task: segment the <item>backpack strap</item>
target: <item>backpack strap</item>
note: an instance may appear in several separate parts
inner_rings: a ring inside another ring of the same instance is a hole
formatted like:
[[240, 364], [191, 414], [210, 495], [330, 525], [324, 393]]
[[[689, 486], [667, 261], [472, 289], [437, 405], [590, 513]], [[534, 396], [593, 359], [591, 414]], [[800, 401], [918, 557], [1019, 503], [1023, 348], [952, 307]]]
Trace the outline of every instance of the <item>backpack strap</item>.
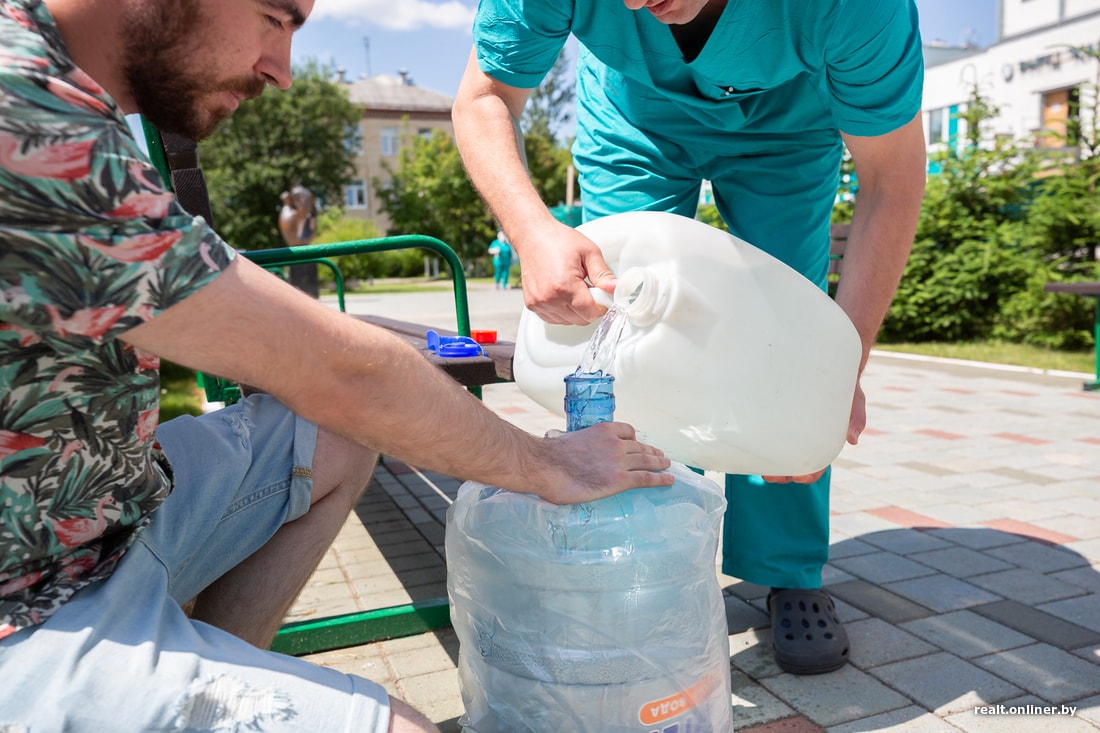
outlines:
[[200, 167], [197, 146], [195, 142], [174, 133], [162, 132], [161, 137], [171, 178], [170, 183], [181, 206], [191, 214], [203, 217], [209, 226], [214, 227], [212, 212], [204, 175]]

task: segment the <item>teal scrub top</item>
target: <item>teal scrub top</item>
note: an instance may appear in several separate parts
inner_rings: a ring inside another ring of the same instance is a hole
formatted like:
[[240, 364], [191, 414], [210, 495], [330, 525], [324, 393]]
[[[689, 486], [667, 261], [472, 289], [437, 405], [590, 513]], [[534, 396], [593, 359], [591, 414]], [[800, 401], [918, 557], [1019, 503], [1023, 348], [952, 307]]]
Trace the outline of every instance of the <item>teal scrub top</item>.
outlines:
[[839, 131], [862, 137], [885, 134], [910, 122], [920, 109], [924, 63], [914, 0], [730, 0], [705, 46], [692, 62], [686, 62], [670, 30], [647, 11], [631, 11], [619, 0], [480, 0], [474, 26], [474, 39], [480, 68], [497, 81], [520, 88], [535, 88], [552, 66], [571, 32], [579, 40], [577, 102], [579, 119], [589, 107], [601, 106], [598, 116], [606, 117], [608, 103], [616, 110], [623, 124], [675, 139], [685, 136], [729, 154], [751, 152], [755, 145], [795, 140], [835, 145]]

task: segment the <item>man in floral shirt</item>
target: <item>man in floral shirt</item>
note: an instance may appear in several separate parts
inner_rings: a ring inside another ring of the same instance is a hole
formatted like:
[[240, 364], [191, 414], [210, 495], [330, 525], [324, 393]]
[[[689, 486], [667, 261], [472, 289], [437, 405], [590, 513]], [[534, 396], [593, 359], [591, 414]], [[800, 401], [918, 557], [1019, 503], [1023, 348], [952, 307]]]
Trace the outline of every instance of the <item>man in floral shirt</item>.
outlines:
[[[265, 85], [290, 86], [289, 40], [313, 7], [310, 0], [0, 0], [0, 730], [399, 730], [435, 730], [428, 720], [367, 681], [265, 651], [283, 616], [360, 495], [380, 450], [437, 471], [538, 494], [555, 502], [581, 502], [629, 488], [669, 484], [666, 459], [619, 423], [552, 438], [535, 438], [499, 419], [398, 339], [324, 307], [232, 252], [209, 227], [180, 208], [131, 136], [122, 114], [140, 112], [161, 128], [198, 139]], [[158, 426], [159, 357], [255, 385], [266, 392], [201, 419], [183, 418]], [[191, 619], [179, 607], [197, 598]]]

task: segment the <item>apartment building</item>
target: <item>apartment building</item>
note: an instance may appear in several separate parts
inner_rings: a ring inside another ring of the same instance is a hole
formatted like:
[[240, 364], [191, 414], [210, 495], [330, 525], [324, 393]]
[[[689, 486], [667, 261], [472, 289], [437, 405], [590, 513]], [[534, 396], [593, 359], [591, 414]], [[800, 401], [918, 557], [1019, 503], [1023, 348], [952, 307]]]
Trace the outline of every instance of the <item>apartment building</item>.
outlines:
[[345, 187], [343, 204], [348, 215], [374, 221], [380, 235], [387, 233], [389, 222], [375, 193], [374, 181], [387, 182], [391, 176], [383, 166], [384, 161], [395, 168], [402, 143], [412, 135], [429, 136], [438, 128], [453, 136], [451, 117], [452, 97], [416, 86], [408, 72], [403, 70], [396, 75], [380, 74], [348, 82], [341, 80], [352, 103], [362, 111], [360, 120], [361, 146], [355, 162], [356, 174], [351, 183]]

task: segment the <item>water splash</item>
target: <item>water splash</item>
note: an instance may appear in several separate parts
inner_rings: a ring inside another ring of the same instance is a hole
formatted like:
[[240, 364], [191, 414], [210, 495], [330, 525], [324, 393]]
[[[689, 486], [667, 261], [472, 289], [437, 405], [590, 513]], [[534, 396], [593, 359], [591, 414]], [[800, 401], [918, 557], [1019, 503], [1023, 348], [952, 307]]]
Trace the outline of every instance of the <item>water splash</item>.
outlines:
[[612, 305], [608, 310], [592, 335], [589, 341], [575, 374], [593, 373], [598, 374], [610, 374], [616, 349], [621, 338], [623, 330], [627, 322], [627, 313], [616, 305]]

